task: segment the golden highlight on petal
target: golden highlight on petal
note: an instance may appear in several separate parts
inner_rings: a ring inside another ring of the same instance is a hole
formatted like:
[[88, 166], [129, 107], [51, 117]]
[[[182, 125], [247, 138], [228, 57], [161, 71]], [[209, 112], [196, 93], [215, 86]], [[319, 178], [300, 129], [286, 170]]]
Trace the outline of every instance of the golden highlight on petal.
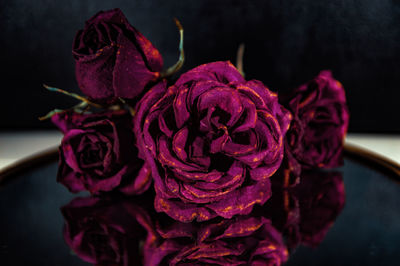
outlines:
[[238, 231], [233, 233], [234, 232], [230, 233], [226, 233], [225, 236], [239, 235], [244, 233], [251, 232], [255, 231], [262, 227], [264, 225], [261, 223], [259, 224], [258, 224], [254, 226], [250, 227], [246, 227], [242, 228]]

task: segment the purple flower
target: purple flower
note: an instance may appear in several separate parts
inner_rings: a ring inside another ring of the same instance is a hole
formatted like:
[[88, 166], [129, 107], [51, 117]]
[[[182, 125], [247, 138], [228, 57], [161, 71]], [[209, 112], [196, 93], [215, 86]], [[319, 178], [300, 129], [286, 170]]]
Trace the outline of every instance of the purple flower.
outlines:
[[289, 100], [285, 106], [292, 112], [293, 118], [290, 129], [287, 133], [285, 147], [288, 153], [286, 157], [289, 161], [289, 167], [299, 173], [299, 165], [304, 168], [330, 168], [339, 166], [343, 164], [342, 153], [344, 139], [347, 131], [349, 120], [349, 114], [346, 103], [345, 94], [343, 87], [337, 80], [333, 79], [330, 71], [322, 71], [316, 78], [296, 89], [293, 96]]
[[163, 65], [162, 58], [158, 50], [154, 48], [150, 41], [148, 40], [128, 22], [121, 10], [117, 9], [98, 13], [87, 21], [83, 30], [79, 30], [75, 37], [73, 45], [73, 53], [76, 63], [76, 76], [78, 84], [83, 93], [87, 95], [93, 102], [108, 103], [115, 102], [119, 97], [124, 98], [131, 99], [139, 95], [149, 84], [158, 79]]
[[282, 238], [281, 234], [272, 226], [270, 221], [262, 217], [240, 216], [229, 220], [225, 219], [219, 221], [200, 223], [186, 223], [176, 222], [164, 227], [157, 226], [157, 232], [161, 235], [157, 245], [144, 251], [144, 265], [270, 265], [278, 266], [284, 263], [288, 258], [288, 252]]
[[138, 103], [134, 127], [139, 150], [151, 168], [156, 190], [155, 207], [157, 211], [166, 213], [177, 220], [187, 222], [194, 220], [203, 221], [219, 216], [229, 218], [237, 214], [248, 214], [256, 203], [263, 204], [271, 195], [269, 178], [279, 167], [283, 157], [283, 138], [290, 122], [290, 114], [278, 102], [276, 94], [270, 91], [258, 80], [246, 81], [230, 62], [216, 62], [199, 66], [182, 75], [175, 84], [167, 89], [162, 83], [152, 88]]
[[57, 114], [52, 117], [53, 123], [57, 125], [64, 134], [59, 151], [60, 157], [57, 181], [63, 184], [73, 193], [86, 190], [93, 194], [98, 194], [102, 192], [117, 190], [125, 194], [139, 194], [147, 190], [151, 183], [151, 179], [150, 170], [143, 161], [137, 158], [137, 150], [135, 146], [135, 139], [132, 130], [131, 116], [125, 111], [112, 111], [96, 114], [80, 114], [70, 111]]

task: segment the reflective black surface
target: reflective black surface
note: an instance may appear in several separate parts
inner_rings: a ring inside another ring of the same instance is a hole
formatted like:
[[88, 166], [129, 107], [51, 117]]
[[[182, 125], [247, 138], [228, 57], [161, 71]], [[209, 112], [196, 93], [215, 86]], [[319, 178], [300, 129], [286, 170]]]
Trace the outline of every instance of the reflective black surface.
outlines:
[[[386, 176], [357, 162], [346, 159], [345, 166], [339, 169], [343, 174], [346, 198], [345, 206], [323, 239], [321, 244], [313, 248], [302, 245], [294, 249], [289, 258], [287, 265], [396, 265], [400, 258], [400, 213], [399, 209], [400, 197], [400, 185]], [[78, 196], [87, 196], [87, 194], [74, 195], [55, 181], [57, 163], [49, 163], [20, 176], [0, 189], [0, 265], [88, 265], [72, 252], [63, 239], [64, 219], [59, 207], [67, 205], [70, 201]]]

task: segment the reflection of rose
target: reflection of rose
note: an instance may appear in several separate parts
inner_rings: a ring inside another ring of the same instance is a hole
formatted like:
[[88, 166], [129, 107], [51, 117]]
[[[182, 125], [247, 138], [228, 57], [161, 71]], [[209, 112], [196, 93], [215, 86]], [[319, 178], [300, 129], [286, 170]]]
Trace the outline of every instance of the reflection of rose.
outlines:
[[302, 175], [302, 179], [304, 179], [294, 191], [294, 194], [299, 201], [301, 222], [299, 228], [301, 235], [301, 243], [314, 247], [320, 244], [342, 210], [345, 203], [345, 192], [343, 179], [341, 173], [337, 172], [324, 173], [312, 171], [313, 172], [307, 172]]
[[343, 208], [345, 203], [345, 195], [343, 179], [341, 173], [337, 172], [311, 171], [303, 171], [301, 177], [300, 182], [296, 187], [288, 189], [273, 188], [274, 195], [266, 204], [264, 210], [264, 215], [272, 220], [275, 227], [286, 235], [288, 247], [292, 249], [298, 245], [303, 244], [314, 247], [318, 246], [324, 238]]
[[278, 102], [276, 94], [271, 92], [259, 81], [245, 81], [238, 71], [228, 62], [216, 62], [200, 66], [182, 75], [175, 84], [166, 90], [161, 86], [152, 89], [138, 103], [135, 121], [135, 132], [138, 139], [138, 146], [151, 168], [157, 193], [155, 204], [157, 211], [163, 211], [175, 219], [187, 222], [194, 220], [203, 221], [216, 216], [231, 218], [234, 214], [248, 214], [256, 203], [262, 204], [270, 197], [270, 185], [269, 178], [280, 166], [283, 156], [283, 137], [289, 125], [290, 115]]
[[231, 219], [218, 218], [202, 223], [185, 223], [174, 220], [164, 214], [157, 214], [152, 208], [154, 195], [150, 192], [139, 197], [123, 198], [97, 198], [93, 197], [81, 198], [76, 198], [60, 209], [65, 219], [64, 234], [65, 241], [75, 254], [85, 261], [100, 265], [146, 265], [150, 266], [165, 265], [279, 265], [288, 259], [288, 252], [283, 242], [281, 234], [271, 224], [270, 220], [258, 215], [238, 216]]
[[59, 151], [60, 153], [59, 168], [57, 180], [68, 188], [71, 192], [78, 192], [83, 190], [87, 190], [94, 194], [106, 191], [118, 190], [125, 194], [139, 194], [143, 192], [150, 186], [151, 180], [149, 169], [145, 166], [141, 160], [137, 159], [137, 150], [134, 145], [135, 139], [132, 130], [131, 116], [124, 111], [107, 112], [99, 114], [79, 114], [71, 111], [57, 114], [52, 117], [52, 121], [63, 131], [64, 135]]
[[[208, 221], [185, 223], [174, 220], [163, 213], [156, 213], [153, 206], [154, 193], [150, 191], [138, 197], [122, 198], [77, 198], [61, 209], [65, 219], [64, 236], [66, 242], [75, 253], [84, 260], [99, 265], [243, 265], [280, 265], [288, 259], [288, 248], [291, 250], [300, 244], [316, 247], [321, 242], [344, 205], [344, 193], [342, 177], [337, 173], [313, 172], [304, 171], [301, 182], [297, 187], [288, 189], [274, 188], [273, 197], [263, 206], [258, 206], [248, 215], [242, 216], [238, 215], [230, 219], [215, 218]], [[282, 239], [283, 235], [286, 240], [286, 245]], [[327, 174], [322, 179], [320, 174]]]
[[163, 63], [161, 55], [145, 37], [133, 27], [129, 23], [119, 8], [105, 12], [101, 11], [86, 22], [84, 29], [77, 32], [73, 46], [73, 55], [76, 61], [76, 76], [80, 89], [93, 101], [109, 103], [113, 102], [119, 97], [131, 99], [139, 95], [149, 83], [157, 79], [162, 68]]
[[129, 209], [126, 208], [126, 202], [108, 200], [96, 198], [76, 198], [61, 209], [65, 219], [64, 234], [65, 241], [75, 254], [85, 261], [98, 265], [137, 265], [138, 261], [141, 261], [140, 244], [147, 238], [146, 243], [150, 243], [153, 238], [150, 229], [152, 227], [148, 216], [145, 211], [136, 206], [128, 205]]
[[163, 240], [159, 241], [159, 245], [153, 249], [149, 249], [145, 254], [144, 259], [146, 265], [254, 265], [280, 265], [287, 260], [288, 256], [287, 250], [282, 240], [281, 234], [272, 226], [269, 220], [262, 218], [240, 216], [229, 220], [225, 219], [217, 222], [202, 224], [176, 222], [166, 228], [158, 228], [158, 232]]
[[347, 109], [344, 89], [338, 81], [332, 78], [331, 72], [327, 71], [323, 71], [315, 78], [306, 84], [301, 86], [295, 90], [294, 95], [290, 99], [285, 106], [292, 112], [293, 118], [290, 129], [287, 134], [286, 140], [287, 158], [289, 161], [289, 167], [295, 169], [298, 162], [303, 168], [328, 168], [340, 166], [342, 163], [342, 151], [344, 138], [347, 130], [349, 119], [349, 114]]

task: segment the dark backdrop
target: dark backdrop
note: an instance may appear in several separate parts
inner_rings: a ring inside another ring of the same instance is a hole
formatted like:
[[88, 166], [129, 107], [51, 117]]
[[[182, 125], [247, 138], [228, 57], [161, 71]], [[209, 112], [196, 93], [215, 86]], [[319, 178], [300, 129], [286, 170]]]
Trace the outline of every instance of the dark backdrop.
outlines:
[[351, 113], [350, 132], [400, 132], [400, 114], [399, 110], [400, 88], [400, 0], [305, 0], [287, 1], [271, 0], [267, 1], [213, 0], [167, 0], [92, 1], [78, 0], [14, 0], [0, 2], [0, 38], [1, 62], [0, 127], [4, 129], [52, 127], [49, 122], [40, 122], [36, 119], [55, 107], [65, 108], [75, 104], [74, 100], [44, 90], [40, 84], [45, 83], [72, 91], [78, 92], [71, 53], [71, 44], [76, 31], [81, 28], [86, 20], [98, 11], [118, 7], [125, 13], [131, 23], [153, 42], [164, 56], [166, 66], [173, 64], [177, 58], [178, 35], [172, 17], [180, 18], [185, 30], [186, 70], [202, 63], [220, 60], [234, 60], [238, 45], [243, 41], [246, 45], [244, 64], [247, 78], [260, 79], [273, 90], [286, 91], [314, 77], [321, 69], [331, 69], [335, 77], [342, 82], [345, 88]]

